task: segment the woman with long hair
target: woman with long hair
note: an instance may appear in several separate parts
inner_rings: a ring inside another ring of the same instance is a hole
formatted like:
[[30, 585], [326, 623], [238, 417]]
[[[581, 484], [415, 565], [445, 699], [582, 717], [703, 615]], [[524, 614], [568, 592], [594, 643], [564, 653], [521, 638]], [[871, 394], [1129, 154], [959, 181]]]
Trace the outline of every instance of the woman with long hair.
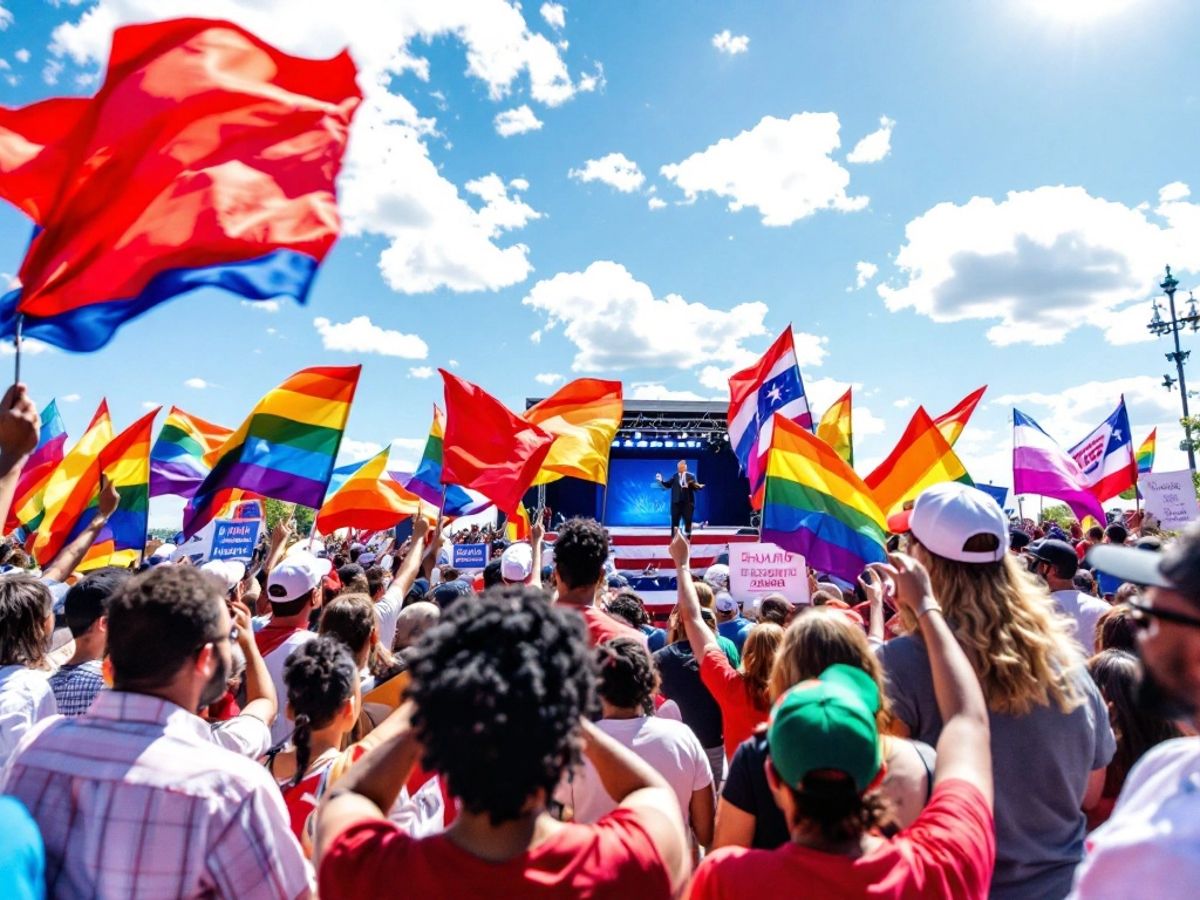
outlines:
[[752, 629], [744, 643], [740, 668], [733, 668], [720, 647], [716, 636], [704, 623], [698, 598], [688, 564], [690, 546], [682, 533], [677, 532], [670, 546], [671, 556], [677, 567], [679, 616], [694, 656], [700, 662], [700, 678], [721, 709], [725, 755], [728, 760], [742, 742], [751, 736], [757, 727], [766, 721], [770, 708], [769, 681], [776, 654], [783, 636], [783, 629], [772, 623], [759, 624]]
[[52, 598], [48, 588], [33, 576], [21, 574], [0, 578], [0, 770], [26, 731], [42, 719], [57, 713], [57, 705], [48, 678], [47, 655], [54, 622]]
[[1137, 657], [1127, 651], [1114, 649], [1101, 651], [1088, 661], [1088, 669], [1108, 707], [1110, 721], [1116, 740], [1116, 752], [1106, 770], [1103, 790], [1099, 803], [1087, 812], [1089, 831], [1101, 825], [1110, 815], [1126, 778], [1136, 762], [1155, 745], [1184, 735], [1176, 723], [1144, 708], [1137, 701], [1137, 689], [1140, 679], [1140, 667]]
[[[936, 751], [926, 744], [886, 734], [892, 716], [884, 692], [882, 668], [861, 629], [836, 608], [809, 608], [800, 612], [784, 634], [770, 678], [769, 693], [773, 703], [795, 685], [816, 678], [831, 665], [842, 664], [863, 670], [877, 686], [881, 704], [876, 717], [886, 774], [879, 789], [888, 811], [889, 831], [902, 829], [914, 821], [932, 794], [932, 775], [936, 762]], [[731, 845], [769, 850], [788, 842], [788, 829], [782, 812], [775, 803], [768, 784], [764, 766], [769, 753], [765, 733], [757, 733], [741, 745], [734, 754], [718, 806], [715, 847]], [[876, 579], [868, 589], [883, 589]]]
[[[992, 884], [992, 897], [1051, 898], [1066, 896], [1083, 850], [1085, 810], [1099, 801], [1106, 767], [1115, 748], [1106, 708], [1071, 637], [1069, 621], [1056, 613], [1048, 593], [1008, 550], [1008, 521], [994, 499], [979, 490], [955, 483], [932, 486], [918, 497], [909, 517], [908, 552], [928, 570], [934, 596], [978, 678], [990, 713], [994, 783], [997, 859]], [[943, 727], [936, 702], [928, 655], [911, 611], [900, 611], [906, 632], [879, 648], [894, 718], [893, 732], [935, 745]]]
[[365, 693], [399, 672], [400, 668], [395, 665], [390, 648], [384, 647], [379, 640], [379, 620], [374, 603], [366, 593], [342, 593], [322, 608], [318, 633], [331, 635], [339, 639], [351, 653], [359, 670], [360, 690]]

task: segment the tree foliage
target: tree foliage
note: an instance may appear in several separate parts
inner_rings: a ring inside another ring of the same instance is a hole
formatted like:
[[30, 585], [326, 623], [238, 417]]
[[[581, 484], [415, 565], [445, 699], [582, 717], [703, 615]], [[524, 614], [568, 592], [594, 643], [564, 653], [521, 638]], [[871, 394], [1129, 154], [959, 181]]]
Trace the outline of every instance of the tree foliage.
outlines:
[[266, 520], [265, 527], [269, 534], [279, 522], [290, 517], [294, 517], [296, 535], [305, 536], [311, 532], [315, 517], [315, 511], [311, 508], [273, 499], [265, 499], [264, 506]]

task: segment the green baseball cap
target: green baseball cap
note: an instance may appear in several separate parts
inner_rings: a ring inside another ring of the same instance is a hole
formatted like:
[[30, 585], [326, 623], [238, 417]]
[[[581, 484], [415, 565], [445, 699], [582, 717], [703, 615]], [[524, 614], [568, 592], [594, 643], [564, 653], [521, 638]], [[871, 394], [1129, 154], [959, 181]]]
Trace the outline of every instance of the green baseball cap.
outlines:
[[810, 772], [824, 770], [840, 771], [852, 778], [859, 792], [864, 792], [874, 781], [882, 765], [876, 718], [880, 705], [878, 686], [864, 670], [843, 664], [833, 664], [818, 677], [790, 688], [775, 704], [770, 715], [768, 738], [770, 757], [776, 771], [784, 782], [798, 790]]

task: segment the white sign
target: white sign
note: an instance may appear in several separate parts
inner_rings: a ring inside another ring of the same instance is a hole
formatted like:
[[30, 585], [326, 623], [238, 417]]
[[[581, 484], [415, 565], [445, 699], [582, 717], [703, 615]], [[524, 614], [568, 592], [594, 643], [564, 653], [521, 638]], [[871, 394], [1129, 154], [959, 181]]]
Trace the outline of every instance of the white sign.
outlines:
[[804, 556], [781, 549], [772, 543], [732, 543], [729, 550], [730, 592], [734, 599], [744, 603], [753, 603], [767, 594], [780, 593], [794, 605], [808, 605], [810, 600]]
[[1198, 503], [1190, 469], [1175, 472], [1142, 474], [1138, 480], [1138, 487], [1142, 494], [1144, 509], [1158, 520], [1161, 528], [1168, 531], [1179, 531], [1190, 522], [1200, 517], [1200, 507]]

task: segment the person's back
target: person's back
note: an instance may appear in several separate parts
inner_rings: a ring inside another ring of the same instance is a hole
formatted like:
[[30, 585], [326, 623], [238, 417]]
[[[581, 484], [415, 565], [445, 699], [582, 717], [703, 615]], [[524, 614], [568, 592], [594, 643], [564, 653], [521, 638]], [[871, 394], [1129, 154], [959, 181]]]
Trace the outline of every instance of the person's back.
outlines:
[[46, 655], [53, 626], [52, 600], [48, 588], [30, 575], [10, 575], [0, 579], [0, 768], [9, 759], [21, 739], [37, 722], [55, 714], [57, 706], [46, 669]]
[[[698, 660], [694, 657], [689, 642], [684, 639], [669, 644], [652, 655], [661, 680], [660, 689], [662, 695], [678, 704], [683, 723], [690, 727], [706, 751], [712, 751], [723, 760], [724, 752], [721, 709], [701, 680]], [[716, 775], [720, 780], [721, 772], [717, 770]], [[710, 763], [714, 757], [710, 753]]]
[[[491, 591], [474, 604], [454, 605], [422, 641], [413, 657], [410, 703], [378, 728], [388, 735], [345, 774], [318, 811], [317, 842], [320, 893], [326, 900], [368, 896], [395, 885], [414, 897], [667, 898], [680, 889], [688, 869], [682, 821], [671, 789], [646, 764], [580, 717], [593, 698], [593, 681], [583, 625], [567, 611], [550, 605], [540, 590], [515, 586]], [[383, 818], [417, 761], [419, 740], [423, 762], [445, 776], [460, 811], [447, 833], [416, 839]], [[546, 811], [547, 800], [566, 768], [577, 762], [579, 744], [620, 806], [592, 825], [557, 822]]]
[[86, 715], [43, 721], [25, 737], [5, 774], [3, 789], [24, 802], [40, 828], [46, 846], [46, 884], [54, 897], [294, 897], [308, 894], [308, 870], [287, 822], [280, 795], [263, 767], [213, 744], [207, 724], [192, 712], [222, 694], [229, 665], [230, 620], [220, 587], [194, 568], [162, 566], [125, 583], [109, 601], [109, 645], [115, 688], [101, 692]]

